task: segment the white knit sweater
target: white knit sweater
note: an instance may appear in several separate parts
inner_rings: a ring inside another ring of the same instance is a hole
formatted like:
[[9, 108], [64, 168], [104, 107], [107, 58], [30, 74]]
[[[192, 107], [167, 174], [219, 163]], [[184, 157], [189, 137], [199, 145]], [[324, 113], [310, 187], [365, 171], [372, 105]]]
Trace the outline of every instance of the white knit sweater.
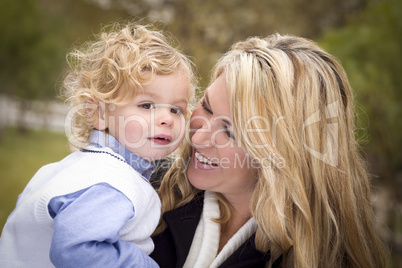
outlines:
[[[134, 242], [148, 254], [152, 251], [154, 246], [150, 236], [158, 223], [160, 215], [160, 201], [156, 193], [148, 181], [146, 180], [124, 161], [123, 157], [115, 153], [110, 148], [90, 148], [100, 153], [92, 153], [74, 152], [61, 161], [42, 167], [31, 180], [20, 196], [17, 203], [16, 208], [10, 216], [0, 239], [0, 261], [6, 258], [15, 259], [21, 259], [22, 264], [24, 258], [33, 260], [38, 263], [42, 263], [44, 267], [52, 267], [48, 257], [53, 230], [53, 220], [48, 211], [49, 201], [54, 197], [61, 196], [79, 191], [100, 183], [106, 183], [119, 190], [131, 200], [135, 209], [135, 216], [129, 220], [120, 232], [120, 238], [125, 241]], [[18, 253], [18, 257], [11, 256]]]

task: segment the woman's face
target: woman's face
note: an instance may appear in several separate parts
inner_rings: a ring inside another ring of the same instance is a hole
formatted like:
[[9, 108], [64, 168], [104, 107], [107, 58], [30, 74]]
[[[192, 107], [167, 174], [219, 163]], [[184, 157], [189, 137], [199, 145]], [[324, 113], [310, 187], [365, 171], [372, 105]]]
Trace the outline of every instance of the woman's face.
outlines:
[[232, 197], [251, 196], [253, 192], [255, 184], [255, 178], [249, 157], [238, 145], [235, 137], [233, 131], [228, 92], [226, 87], [225, 76], [221, 74], [205, 92], [204, 96], [197, 105], [192, 115], [190, 123], [191, 134], [191, 140], [193, 148], [192, 159], [188, 169], [188, 177], [191, 184], [195, 187], [202, 190], [209, 190], [223, 194], [227, 198]]

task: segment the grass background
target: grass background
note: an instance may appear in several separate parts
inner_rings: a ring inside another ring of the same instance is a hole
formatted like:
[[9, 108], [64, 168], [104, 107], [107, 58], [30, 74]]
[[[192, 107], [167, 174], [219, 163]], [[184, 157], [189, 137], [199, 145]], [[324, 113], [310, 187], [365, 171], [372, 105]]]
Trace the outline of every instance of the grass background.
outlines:
[[14, 128], [6, 128], [0, 141], [0, 230], [2, 230], [8, 216], [14, 208], [19, 194], [22, 192], [26, 185], [39, 168], [49, 163], [56, 162], [60, 160], [70, 153], [66, 136], [62, 133], [58, 133], [41, 130], [32, 130], [23, 134], [19, 132]]

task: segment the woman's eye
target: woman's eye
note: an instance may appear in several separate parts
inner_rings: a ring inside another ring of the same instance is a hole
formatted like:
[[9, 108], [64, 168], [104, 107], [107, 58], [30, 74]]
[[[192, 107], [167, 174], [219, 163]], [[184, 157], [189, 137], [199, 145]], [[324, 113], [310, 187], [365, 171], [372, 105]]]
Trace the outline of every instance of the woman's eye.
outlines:
[[151, 103], [142, 103], [144, 104], [140, 104], [139, 106], [144, 109], [153, 109], [154, 107], [155, 106]]
[[171, 109], [171, 113], [176, 114], [184, 113], [182, 109], [178, 107], [172, 107]]
[[201, 105], [205, 112], [207, 112], [209, 114], [213, 114], [212, 110], [208, 107], [204, 99], [202, 99], [201, 104]]
[[229, 138], [235, 140], [235, 138], [231, 131], [226, 127], [223, 128], [225, 128], [225, 132], [228, 137]]

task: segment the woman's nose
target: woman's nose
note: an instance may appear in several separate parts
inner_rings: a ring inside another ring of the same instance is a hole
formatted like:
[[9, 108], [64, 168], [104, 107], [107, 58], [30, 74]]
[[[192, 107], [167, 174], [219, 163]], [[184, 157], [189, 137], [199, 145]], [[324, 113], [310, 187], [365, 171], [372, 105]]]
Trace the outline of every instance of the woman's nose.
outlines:
[[212, 136], [212, 126], [210, 121], [204, 116], [198, 115], [193, 115], [191, 118], [190, 124], [190, 128], [191, 142], [193, 147], [199, 148], [203, 148], [210, 147], [212, 144], [211, 138]]

